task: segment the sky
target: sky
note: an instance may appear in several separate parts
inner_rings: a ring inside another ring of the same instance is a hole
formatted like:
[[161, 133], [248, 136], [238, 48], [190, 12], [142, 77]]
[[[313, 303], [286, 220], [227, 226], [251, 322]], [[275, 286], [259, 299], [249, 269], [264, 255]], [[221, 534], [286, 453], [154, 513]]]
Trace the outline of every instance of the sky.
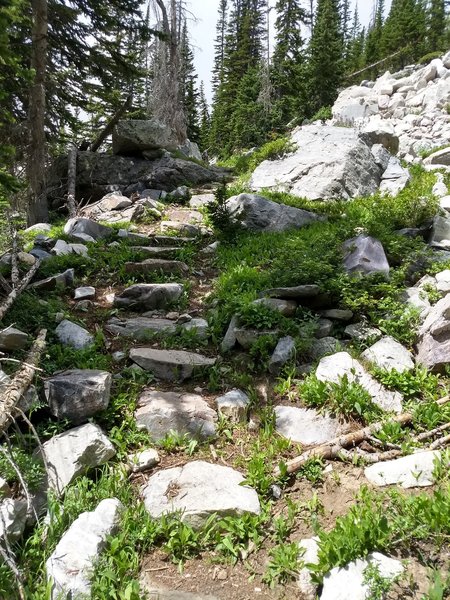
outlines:
[[[204, 81], [206, 94], [209, 101], [211, 100], [211, 88], [210, 77], [213, 64], [214, 47], [214, 40], [216, 32], [217, 13], [219, 4], [219, 0], [187, 0], [187, 7], [196, 18], [196, 22], [191, 21], [189, 28], [191, 35], [191, 39], [195, 54], [195, 61], [197, 72], [199, 77], [199, 81]], [[367, 25], [371, 19], [373, 0], [358, 0], [358, 4], [360, 19], [363, 25]], [[392, 0], [387, 0], [386, 5], [386, 11], [388, 11]], [[271, 5], [275, 4], [276, 0], [271, 0]], [[352, 0], [353, 8], [357, 0]], [[274, 17], [274, 10], [272, 14]]]

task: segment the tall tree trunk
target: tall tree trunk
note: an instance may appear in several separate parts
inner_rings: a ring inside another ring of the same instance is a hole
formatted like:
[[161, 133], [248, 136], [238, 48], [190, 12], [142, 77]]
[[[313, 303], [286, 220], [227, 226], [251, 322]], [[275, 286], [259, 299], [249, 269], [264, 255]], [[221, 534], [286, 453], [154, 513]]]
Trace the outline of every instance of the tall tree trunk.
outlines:
[[33, 21], [32, 28], [32, 49], [31, 66], [34, 71], [34, 80], [30, 90], [29, 107], [29, 123], [28, 121], [30, 145], [28, 156], [27, 172], [29, 184], [28, 220], [28, 226], [40, 222], [48, 222], [48, 211], [45, 181], [46, 151], [45, 126], [46, 98], [45, 87], [48, 36], [48, 13], [47, 0], [31, 0]]

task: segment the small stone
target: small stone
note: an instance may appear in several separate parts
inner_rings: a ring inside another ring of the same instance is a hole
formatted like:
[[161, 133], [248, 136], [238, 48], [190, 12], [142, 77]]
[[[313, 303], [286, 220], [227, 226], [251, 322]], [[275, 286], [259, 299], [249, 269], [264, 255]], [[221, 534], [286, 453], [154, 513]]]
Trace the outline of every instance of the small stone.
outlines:
[[125, 352], [121, 351], [117, 351], [112, 354], [112, 359], [115, 364], [118, 364], [125, 361], [127, 357], [127, 355]]
[[421, 487], [425, 487], [433, 485], [435, 481], [433, 475], [435, 463], [441, 456], [440, 451], [426, 451], [419, 452], [393, 460], [373, 464], [365, 468], [365, 476], [371, 483], [377, 486], [400, 485], [404, 488]]
[[261, 298], [254, 301], [253, 300], [253, 304], [261, 305], [279, 313], [287, 317], [291, 317], [295, 315], [297, 308], [297, 302], [290, 300], [286, 300], [274, 298]]
[[64, 288], [73, 285], [75, 272], [74, 269], [67, 269], [65, 272], [55, 275], [31, 284], [29, 287], [34, 288], [40, 290], [49, 291], [53, 291], [59, 287]]
[[213, 513], [217, 518], [239, 516], [246, 514], [259, 514], [261, 509], [257, 494], [255, 490], [243, 484], [245, 479], [240, 473], [229, 467], [209, 463], [202, 461], [192, 461], [181, 467], [176, 467], [160, 471], [151, 477], [142, 490], [145, 506], [151, 517], [156, 519], [167, 513], [180, 512], [182, 520], [196, 529], [200, 529]]
[[150, 448], [148, 449], [142, 450], [131, 454], [127, 456], [127, 463], [132, 472], [135, 473], [143, 471], [152, 468], [157, 465], [160, 461], [159, 455], [156, 449]]
[[317, 445], [325, 443], [344, 433], [346, 427], [341, 425], [337, 419], [333, 418], [326, 414], [324, 415], [313, 409], [298, 408], [290, 406], [275, 406], [276, 427], [277, 432], [288, 439], [306, 445]]
[[161, 273], [185, 276], [189, 273], [189, 268], [185, 263], [173, 260], [153, 259], [147, 259], [138, 263], [129, 262], [125, 263], [125, 269], [127, 273]]
[[236, 336], [236, 330], [239, 326], [239, 319], [237, 315], [234, 315], [231, 320], [226, 333], [221, 343], [221, 352], [225, 353], [231, 350], [235, 345], [237, 341]]
[[242, 390], [235, 389], [228, 392], [224, 395], [216, 398], [216, 404], [219, 413], [229, 418], [233, 423], [246, 422], [248, 409], [250, 403], [250, 399]]
[[28, 343], [28, 335], [25, 333], [13, 327], [8, 327], [0, 331], [0, 351], [13, 351], [20, 350], [26, 347]]
[[[299, 557], [303, 564], [308, 564], [317, 565], [319, 562], [318, 554], [319, 550], [319, 538], [302, 539], [299, 543], [300, 557]], [[312, 573], [306, 566], [300, 569], [297, 582], [300, 590], [303, 595], [303, 600], [316, 600], [318, 585], [312, 581]]]
[[411, 353], [393, 338], [389, 336], [385, 336], [361, 354], [362, 358], [378, 368], [390, 371], [394, 370], [400, 373], [414, 369], [414, 364]]
[[85, 286], [87, 287], [80, 287], [75, 289], [74, 298], [76, 300], [92, 299], [95, 298], [96, 291], [94, 287], [90, 286]]
[[187, 393], [165, 392], [154, 390], [145, 390], [139, 398], [135, 415], [138, 428], [147, 430], [153, 441], [157, 442], [161, 440], [172, 431], [182, 436], [186, 435], [193, 439], [204, 440], [215, 436], [217, 416], [214, 410], [210, 408], [206, 402], [201, 396]]
[[66, 315], [62, 312], [57, 312], [55, 315], [54, 319], [56, 323], [60, 323], [64, 320], [65, 316]]
[[111, 442], [104, 434], [99, 426], [89, 423], [72, 429], [53, 437], [41, 446], [48, 466], [48, 487], [61, 495], [66, 487], [78, 476], [83, 474], [89, 469], [102, 465], [112, 458], [116, 452]]
[[52, 582], [51, 593], [51, 600], [56, 600], [62, 598], [91, 598], [91, 581], [93, 576], [95, 565], [107, 544], [108, 538], [114, 535], [119, 529], [120, 517], [123, 507], [119, 500], [113, 498], [100, 501], [95, 511], [82, 513], [63, 535], [52, 554], [46, 563], [47, 579]]
[[20, 499], [6, 498], [0, 502], [0, 540], [6, 537], [9, 542], [15, 542], [21, 537], [24, 531], [27, 519], [27, 501]]
[[75, 310], [83, 311], [86, 312], [90, 310], [94, 305], [94, 304], [95, 303], [90, 300], [79, 300], [75, 306]]
[[269, 361], [268, 369], [271, 374], [278, 375], [286, 364], [294, 359], [296, 351], [296, 347], [295, 340], [291, 336], [287, 336], [280, 339]]
[[320, 293], [320, 286], [313, 284], [307, 284], [294, 287], [275, 288], [264, 291], [261, 295], [265, 296], [278, 298], [293, 299], [297, 299], [299, 300], [312, 298], [317, 297]]
[[350, 321], [353, 317], [353, 311], [346, 309], [331, 309], [327, 310], [320, 311], [322, 316], [328, 319], [342, 321]]
[[317, 328], [315, 332], [315, 337], [319, 339], [327, 337], [329, 337], [331, 332], [333, 328], [333, 323], [330, 319], [322, 318], [318, 320], [317, 324]]
[[66, 346], [70, 346], [76, 349], [83, 349], [88, 347], [94, 345], [94, 337], [85, 329], [75, 323], [65, 319], [58, 325], [55, 331], [60, 343]]
[[344, 269], [349, 273], [356, 273], [364, 275], [369, 275], [375, 273], [381, 273], [385, 275], [389, 275], [390, 268], [382, 245], [380, 241], [372, 237], [365, 235], [360, 235], [345, 242], [343, 246], [345, 251], [344, 262]]

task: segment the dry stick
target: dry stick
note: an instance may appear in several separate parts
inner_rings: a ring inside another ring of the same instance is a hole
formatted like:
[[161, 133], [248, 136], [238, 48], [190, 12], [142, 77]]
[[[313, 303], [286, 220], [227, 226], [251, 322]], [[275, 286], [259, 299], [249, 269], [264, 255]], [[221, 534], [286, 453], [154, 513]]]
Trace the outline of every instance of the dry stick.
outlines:
[[10, 285], [6, 279], [4, 278], [2, 274], [0, 274], [0, 284], [1, 286], [8, 295], [10, 293], [12, 289]]
[[424, 433], [420, 434], [414, 438], [413, 439], [414, 442], [418, 442], [423, 441], [435, 436], [436, 434], [446, 430], [450, 428], [450, 423], [446, 423], [430, 431], [422, 432]]
[[20, 294], [22, 293], [31, 281], [33, 277], [39, 268], [41, 261], [37, 260], [36, 262], [27, 273], [21, 282], [19, 286], [11, 291], [5, 300], [0, 306], [0, 322], [6, 313]]
[[115, 113], [105, 127], [94, 141], [88, 149], [92, 152], [96, 152], [103, 142], [110, 134], [121, 117], [126, 112], [130, 109], [132, 102], [132, 95], [130, 94], [126, 99], [122, 106]]
[[[299, 456], [287, 462], [285, 466], [286, 472], [290, 474], [296, 472], [311, 458], [319, 457], [325, 459], [336, 459], [343, 448], [354, 447], [383, 428], [385, 422], [377, 422], [369, 426], [339, 437], [335, 438], [329, 442], [306, 451]], [[403, 413], [395, 417], [390, 420], [403, 426], [412, 422], [414, 417], [413, 413]], [[450, 397], [448, 396], [437, 401], [437, 405], [444, 405], [450, 401]], [[274, 471], [274, 475], [278, 477], [282, 474], [278, 466]]]
[[0, 399], [0, 434], [6, 430], [10, 422], [12, 413], [14, 412], [17, 404], [31, 383], [35, 373], [37, 364], [46, 346], [45, 340], [47, 331], [43, 328], [39, 333], [26, 359], [27, 364], [22, 366], [16, 373], [10, 384], [4, 390]]
[[23, 489], [27, 502], [27, 509], [28, 511], [32, 510], [34, 514], [36, 521], [38, 521], [38, 516], [35, 508], [33, 505], [30, 492], [21, 472], [19, 467], [13, 459], [11, 454], [8, 454], [4, 448], [0, 445], [0, 451], [5, 457], [15, 472], [20, 483]]
[[355, 76], [383, 63], [409, 49], [409, 46], [406, 47], [401, 49], [383, 59], [363, 68], [363, 69], [359, 70], [348, 75], [347, 78], [350, 78]]
[[2, 545], [0, 540], [0, 555], [3, 559], [13, 574], [15, 578], [19, 594], [20, 600], [26, 600], [25, 591], [23, 584], [23, 576], [17, 566], [15, 561], [15, 557], [7, 540], [6, 536], [4, 536], [3, 541], [5, 544], [6, 550]]
[[437, 440], [431, 444], [429, 448], [430, 450], [434, 450], [449, 443], [450, 443], [450, 434], [448, 435], [443, 437]]
[[77, 148], [75, 144], [70, 144], [68, 155], [68, 185], [67, 204], [69, 212], [69, 217], [73, 218], [76, 216], [77, 210], [75, 201], [76, 183], [77, 152]]
[[11, 262], [11, 278], [12, 288], [14, 289], [19, 286], [20, 278], [20, 274], [18, 266], [18, 247], [17, 230], [14, 224], [13, 219], [11, 219], [10, 224], [10, 231], [12, 243]]
[[381, 453], [372, 453], [364, 452], [357, 448], [353, 450], [347, 450], [342, 448], [336, 458], [343, 460], [346, 462], [352, 462], [356, 459], [362, 459], [366, 462], [371, 464], [393, 459], [403, 455], [403, 452], [400, 450], [392, 450]]

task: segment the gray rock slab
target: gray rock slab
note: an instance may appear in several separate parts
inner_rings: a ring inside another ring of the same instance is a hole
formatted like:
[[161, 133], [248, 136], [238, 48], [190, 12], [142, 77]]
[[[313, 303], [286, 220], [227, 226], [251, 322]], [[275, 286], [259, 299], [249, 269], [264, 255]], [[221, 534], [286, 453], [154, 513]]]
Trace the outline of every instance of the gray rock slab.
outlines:
[[109, 404], [112, 379], [111, 374], [105, 371], [82, 369], [63, 371], [47, 379], [44, 384], [44, 389], [51, 413], [59, 419], [67, 419], [75, 424], [83, 423], [90, 417], [107, 408]]
[[182, 235], [192, 238], [198, 237], [203, 235], [204, 229], [198, 225], [171, 220], [169, 221], [162, 221], [160, 225], [161, 232], [177, 232]]
[[358, 361], [354, 359], [346, 352], [340, 352], [333, 355], [322, 358], [317, 368], [316, 373], [317, 378], [322, 381], [327, 382], [339, 383], [344, 376], [348, 377], [348, 381], [357, 383], [363, 387], [371, 397], [374, 404], [375, 404], [385, 411], [399, 413], [402, 411], [402, 396], [397, 392], [393, 392], [386, 389], [371, 376], [362, 366]]
[[216, 436], [216, 428], [217, 414], [200, 395], [187, 393], [165, 392], [153, 390], [146, 390], [139, 398], [135, 415], [138, 428], [147, 430], [152, 440], [156, 442], [161, 441], [168, 434], [173, 431], [182, 436], [187, 435], [192, 439], [204, 440]]
[[36, 224], [31, 226], [25, 229], [24, 232], [26, 233], [39, 231], [40, 232], [47, 232], [51, 231], [52, 227], [49, 223], [38, 223]]
[[450, 147], [448, 147], [437, 151], [433, 153], [424, 160], [424, 164], [435, 165], [443, 165], [450, 166]]
[[52, 276], [33, 283], [28, 287], [44, 291], [53, 291], [59, 287], [63, 288], [68, 287], [73, 285], [75, 274], [75, 272], [73, 268], [68, 269], [62, 273]]
[[192, 208], [196, 209], [201, 208], [207, 206], [215, 201], [215, 196], [211, 193], [209, 194], [200, 194], [194, 195], [190, 198], [189, 205]]
[[377, 340], [382, 336], [382, 332], [376, 328], [372, 327], [363, 321], [358, 323], [347, 325], [344, 331], [345, 335], [350, 338], [354, 340], [359, 342], [363, 342], [369, 339], [373, 339]]
[[104, 196], [97, 205], [97, 208], [102, 212], [107, 212], [111, 211], [122, 210], [132, 206], [133, 202], [127, 197], [117, 192], [113, 192]]
[[295, 442], [310, 446], [323, 444], [342, 434], [346, 430], [345, 426], [341, 425], [338, 420], [326, 414], [322, 414], [313, 409], [298, 408], [290, 406], [275, 406], [276, 426], [277, 432], [283, 436]]
[[325, 126], [314, 124], [297, 128], [291, 136], [291, 141], [297, 145], [297, 150], [283, 158], [272, 161], [265, 161], [258, 166], [251, 177], [250, 185], [253, 190], [272, 189], [282, 191], [288, 191], [294, 195], [312, 200], [325, 199], [347, 199], [360, 196], [369, 196], [377, 191], [380, 180], [380, 170], [370, 150], [370, 146], [361, 139], [355, 129], [348, 127]]
[[76, 300], [80, 300], [91, 299], [95, 298], [96, 291], [95, 287], [90, 286], [86, 286], [84, 287], [80, 287], [75, 289], [74, 295], [74, 299]]
[[296, 347], [295, 340], [290, 336], [286, 336], [280, 339], [279, 339], [274, 351], [269, 361], [268, 368], [269, 372], [273, 375], [278, 375], [286, 364], [294, 359], [296, 352]]
[[333, 323], [330, 319], [322, 318], [317, 320], [317, 328], [314, 334], [317, 339], [326, 338], [324, 337], [329, 337], [332, 331], [333, 327]]
[[369, 565], [376, 567], [379, 573], [383, 578], [392, 579], [402, 574], [404, 570], [402, 563], [398, 560], [391, 558], [376, 552], [370, 554], [364, 559], [358, 559], [350, 563], [344, 567], [335, 567], [326, 575], [323, 581], [323, 587], [320, 600], [368, 600], [370, 593], [369, 583], [364, 583], [364, 572]]
[[216, 405], [219, 413], [227, 417], [232, 423], [246, 422], [248, 410], [250, 403], [250, 398], [242, 390], [234, 389], [221, 396], [216, 399]]
[[141, 262], [129, 262], [125, 263], [125, 270], [129, 273], [138, 273], [145, 274], [158, 273], [171, 274], [185, 276], [189, 273], [189, 269], [187, 265], [181, 261], [158, 259], [150, 258], [152, 259], [147, 259]]
[[415, 287], [410, 287], [412, 288], [408, 288], [402, 293], [401, 298], [406, 304], [412, 307], [420, 310], [420, 315], [423, 320], [429, 313], [431, 309], [431, 305], [428, 299], [426, 292], [419, 288]]
[[353, 317], [353, 311], [346, 309], [327, 309], [329, 310], [324, 310], [319, 313], [323, 316], [328, 319], [340, 321], [350, 321]]
[[314, 360], [318, 360], [320, 358], [329, 354], [335, 353], [340, 347], [340, 343], [338, 339], [330, 336], [326, 336], [321, 338], [313, 340], [308, 352], [309, 356]]
[[94, 337], [85, 329], [77, 324], [65, 319], [55, 328], [55, 333], [60, 343], [66, 346], [70, 346], [76, 349], [83, 349], [93, 345], [94, 343]]
[[381, 273], [388, 275], [390, 270], [384, 249], [380, 241], [372, 237], [365, 235], [361, 235], [344, 242], [344, 269], [349, 273], [356, 273], [366, 275], [377, 273]]
[[0, 501], [0, 540], [5, 537], [10, 542], [15, 542], [21, 537], [25, 529], [27, 518], [27, 503], [24, 499], [7, 498]]
[[8, 327], [0, 331], [0, 351], [13, 351], [20, 350], [26, 347], [28, 343], [28, 335], [25, 333], [13, 327]]
[[272, 330], [268, 330], [250, 329], [243, 327], [237, 327], [234, 331], [235, 337], [237, 341], [244, 349], [249, 350], [253, 344], [257, 342], [260, 337], [267, 336], [271, 336], [278, 337], [278, 331]]
[[221, 344], [220, 348], [223, 353], [230, 351], [235, 345], [237, 341], [236, 335], [236, 331], [239, 327], [239, 320], [238, 316], [234, 315], [231, 320]]
[[262, 295], [275, 298], [294, 299], [300, 300], [305, 299], [313, 298], [317, 297], [320, 293], [320, 286], [313, 284], [308, 284], [292, 287], [286, 287], [274, 288], [264, 291]]
[[430, 245], [440, 248], [444, 248], [445, 249], [450, 248], [450, 217], [446, 217], [438, 215], [433, 220], [432, 232], [429, 241]]
[[58, 600], [62, 598], [80, 598], [91, 597], [91, 584], [95, 566], [102, 552], [107, 546], [108, 537], [113, 535], [118, 531], [120, 523], [120, 513], [124, 509], [119, 500], [112, 498], [102, 500], [93, 512], [83, 512], [72, 524], [64, 534], [46, 563], [47, 580], [52, 582], [51, 593], [51, 600]]
[[100, 427], [91, 423], [89, 423], [69, 430], [50, 439], [41, 446], [49, 469], [48, 476], [48, 487], [60, 495], [69, 484], [78, 476], [83, 474], [90, 469], [105, 463], [113, 457], [116, 453], [112, 444], [102, 431]]
[[173, 246], [172, 247], [166, 246], [137, 246], [129, 248], [138, 253], [148, 257], [155, 258], [172, 259], [177, 253], [181, 248]]
[[419, 330], [419, 338], [417, 350], [416, 362], [434, 371], [441, 371], [450, 361], [450, 294], [448, 294], [434, 305]]
[[248, 486], [242, 485], [244, 478], [241, 474], [232, 468], [200, 461], [193, 461], [184, 466], [167, 469], [159, 472], [152, 476], [142, 490], [145, 506], [152, 518], [160, 518], [163, 514], [181, 511], [181, 519], [196, 529], [201, 528], [212, 514], [217, 514], [218, 518], [228, 516], [239, 516], [245, 514], [259, 514], [261, 510], [257, 492]]
[[166, 308], [180, 299], [184, 291], [184, 285], [176, 283], [166, 283], [164, 284], [136, 284], [129, 287], [119, 294], [116, 294], [114, 298], [114, 305], [121, 308], [125, 308], [142, 311]]
[[253, 304], [261, 305], [274, 311], [276, 311], [287, 317], [291, 317], [295, 315], [298, 306], [296, 301], [292, 300], [286, 300], [275, 298], [261, 298], [254, 301], [253, 300]]
[[135, 348], [130, 351], [130, 359], [144, 369], [151, 372], [157, 377], [167, 381], [180, 382], [191, 377], [195, 368], [203, 368], [212, 366], [216, 363], [216, 358], [209, 358], [199, 354], [178, 350], [160, 350], [152, 348]]
[[81, 241], [89, 241], [91, 242], [107, 238], [113, 235], [114, 231], [110, 228], [89, 219], [81, 217], [76, 217], [68, 220], [64, 227], [64, 234]]
[[52, 247], [51, 253], [57, 256], [63, 256], [73, 254], [88, 257], [88, 248], [84, 244], [80, 244], [74, 243], [70, 244], [62, 240], [57, 240], [56, 244]]
[[324, 218], [314, 213], [304, 210], [277, 203], [255, 194], [241, 194], [231, 198], [227, 202], [227, 208], [232, 218], [238, 221], [244, 228], [254, 231], [277, 232], [286, 231], [292, 229], [298, 229], [315, 222], [324, 221]]
[[366, 467], [364, 472], [367, 479], [374, 485], [381, 487], [389, 485], [400, 485], [404, 488], [421, 487], [425, 487], [433, 485], [435, 481], [433, 474], [435, 462], [440, 458], [441, 454], [439, 451], [426, 451], [424, 452], [419, 452], [393, 460], [376, 463]]
[[388, 336], [384, 336], [369, 348], [364, 351], [361, 356], [364, 360], [377, 367], [388, 371], [395, 370], [401, 373], [412, 370], [414, 367], [413, 357], [411, 353], [392, 337]]
[[149, 448], [129, 454], [126, 461], [128, 466], [133, 473], [141, 472], [154, 467], [160, 462], [160, 458], [157, 449]]

